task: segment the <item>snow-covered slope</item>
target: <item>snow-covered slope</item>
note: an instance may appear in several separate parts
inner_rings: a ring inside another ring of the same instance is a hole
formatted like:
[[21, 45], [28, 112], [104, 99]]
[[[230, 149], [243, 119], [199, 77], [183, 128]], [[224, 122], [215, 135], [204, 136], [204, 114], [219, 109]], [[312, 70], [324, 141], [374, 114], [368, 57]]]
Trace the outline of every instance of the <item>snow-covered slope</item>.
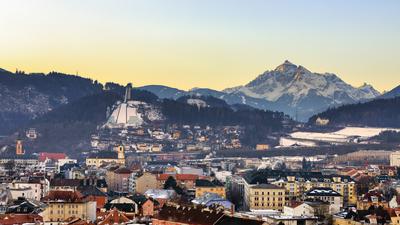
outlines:
[[358, 88], [352, 86], [346, 83], [333, 73], [314, 73], [301, 66], [298, 66], [286, 60], [283, 64], [278, 66], [275, 70], [267, 71], [260, 75], [254, 80], [243, 86], [225, 89], [224, 92], [231, 94], [240, 93], [250, 97], [264, 99], [274, 103], [275, 107], [293, 116], [297, 114], [300, 120], [305, 120], [310, 116], [332, 106], [357, 102], [372, 99], [380, 95], [372, 86], [366, 84]]

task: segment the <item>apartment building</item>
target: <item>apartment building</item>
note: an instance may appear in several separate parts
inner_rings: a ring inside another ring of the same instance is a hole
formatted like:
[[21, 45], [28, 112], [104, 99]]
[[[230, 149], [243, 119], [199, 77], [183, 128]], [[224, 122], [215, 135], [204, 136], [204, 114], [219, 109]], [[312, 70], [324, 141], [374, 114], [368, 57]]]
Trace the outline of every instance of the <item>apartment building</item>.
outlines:
[[47, 208], [42, 212], [43, 222], [49, 222], [53, 224], [61, 224], [65, 221], [70, 218], [78, 218], [95, 222], [96, 218], [96, 201], [94, 201], [84, 198], [80, 192], [74, 191], [50, 191], [48, 195], [43, 198], [43, 202], [47, 204]]
[[283, 207], [285, 206], [285, 188], [276, 185], [270, 184], [248, 184], [246, 181], [245, 188], [245, 207], [249, 210], [266, 210], [266, 209], [283, 211]]

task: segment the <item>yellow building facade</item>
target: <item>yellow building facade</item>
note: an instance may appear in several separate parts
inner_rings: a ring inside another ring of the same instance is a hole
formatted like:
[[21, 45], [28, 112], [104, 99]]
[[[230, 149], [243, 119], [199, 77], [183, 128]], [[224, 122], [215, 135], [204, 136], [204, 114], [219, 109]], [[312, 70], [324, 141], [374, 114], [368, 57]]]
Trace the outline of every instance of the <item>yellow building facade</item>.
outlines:
[[286, 180], [279, 180], [272, 183], [278, 186], [285, 188], [287, 198], [290, 199], [301, 198], [302, 194], [314, 188], [321, 187], [325, 187], [330, 188], [342, 195], [344, 197], [344, 201], [349, 204], [356, 205], [357, 203], [357, 195], [355, 182], [346, 179], [346, 180], [339, 176], [330, 178], [318, 178], [320, 179], [315, 178], [305, 179], [303, 178], [297, 179], [293, 176], [288, 176]]
[[285, 189], [279, 186], [271, 184], [259, 184], [255, 185], [247, 185], [245, 192], [245, 201], [246, 207], [250, 210], [263, 210], [267, 209], [283, 211], [283, 207], [284, 207], [286, 202], [285, 197]]
[[48, 196], [44, 197], [44, 201], [47, 205], [46, 209], [41, 213], [44, 222], [52, 222], [55, 224], [63, 222], [70, 218], [79, 218], [84, 220], [95, 221], [96, 217], [96, 202], [87, 200], [82, 198], [78, 192], [66, 191], [51, 191]]
[[97, 154], [92, 155], [88, 157], [85, 161], [87, 166], [98, 167], [99, 167], [104, 164], [116, 164], [120, 165], [125, 166], [125, 158], [124, 147], [121, 145], [114, 150], [116, 151], [108, 152], [100, 152]]
[[223, 187], [219, 186], [221, 187], [196, 187], [195, 190], [195, 194], [196, 198], [202, 196], [206, 193], [214, 193], [219, 195], [220, 197], [225, 198], [226, 198], [226, 191], [225, 187], [221, 186]]
[[222, 184], [206, 180], [196, 180], [195, 185], [195, 197], [197, 198], [204, 195], [206, 193], [214, 193], [219, 195], [220, 197], [225, 198], [226, 198], [226, 191], [225, 186], [222, 185]]
[[350, 219], [341, 218], [337, 217], [333, 217], [332, 224], [335, 225], [362, 225], [365, 223], [357, 221]]

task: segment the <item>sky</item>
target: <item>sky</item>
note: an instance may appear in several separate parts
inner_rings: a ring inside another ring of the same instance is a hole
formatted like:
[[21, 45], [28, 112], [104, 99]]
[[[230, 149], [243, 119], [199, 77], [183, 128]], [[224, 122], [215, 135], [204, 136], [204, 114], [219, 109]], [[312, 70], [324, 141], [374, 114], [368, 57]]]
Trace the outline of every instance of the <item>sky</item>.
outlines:
[[266, 70], [272, 70], [286, 59], [296, 64], [301, 65], [314, 72], [332, 72], [354, 86], [360, 86], [365, 82], [371, 84], [380, 91], [389, 90], [400, 84], [400, 1], [396, 0], [375, 1], [365, 0], [327, 0], [323, 1], [309, 0], [195, 0], [60, 0], [0, 0], [0, 68], [12, 71], [18, 69], [27, 72], [45, 72], [56, 71], [84, 76], [103, 82], [113, 81], [123, 84], [130, 82], [135, 86], [158, 84], [176, 87], [186, 90], [195, 87], [206, 87], [219, 90], [247, 83]]

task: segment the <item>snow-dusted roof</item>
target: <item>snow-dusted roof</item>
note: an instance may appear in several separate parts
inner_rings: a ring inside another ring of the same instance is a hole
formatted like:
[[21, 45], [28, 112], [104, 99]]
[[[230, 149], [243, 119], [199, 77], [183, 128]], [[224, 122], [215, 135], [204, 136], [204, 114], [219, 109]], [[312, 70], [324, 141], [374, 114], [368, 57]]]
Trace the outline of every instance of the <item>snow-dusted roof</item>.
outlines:
[[339, 193], [330, 188], [315, 188], [311, 190], [305, 195], [310, 196], [342, 196]]
[[144, 194], [146, 197], [150, 197], [154, 199], [170, 199], [174, 197], [176, 193], [174, 190], [155, 189], [148, 189]]
[[228, 209], [232, 207], [233, 205], [231, 202], [219, 196], [218, 194], [206, 192], [205, 194], [199, 197], [192, 200], [192, 203], [202, 205], [208, 206], [215, 205], [220, 205]]

